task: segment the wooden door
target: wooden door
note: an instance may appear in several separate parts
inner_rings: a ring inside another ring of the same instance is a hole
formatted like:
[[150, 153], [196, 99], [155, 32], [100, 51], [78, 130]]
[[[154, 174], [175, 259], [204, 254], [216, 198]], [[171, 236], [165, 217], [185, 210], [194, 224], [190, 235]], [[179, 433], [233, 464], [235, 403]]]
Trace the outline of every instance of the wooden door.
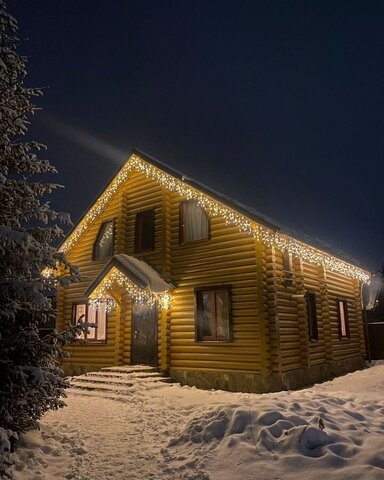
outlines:
[[131, 363], [155, 366], [158, 364], [157, 339], [157, 319], [158, 317], [156, 304], [150, 306], [150, 305], [137, 302], [133, 302], [132, 309], [132, 333], [131, 356]]
[[377, 360], [384, 359], [384, 322], [374, 322], [372, 323], [368, 323], [368, 334], [372, 359]]

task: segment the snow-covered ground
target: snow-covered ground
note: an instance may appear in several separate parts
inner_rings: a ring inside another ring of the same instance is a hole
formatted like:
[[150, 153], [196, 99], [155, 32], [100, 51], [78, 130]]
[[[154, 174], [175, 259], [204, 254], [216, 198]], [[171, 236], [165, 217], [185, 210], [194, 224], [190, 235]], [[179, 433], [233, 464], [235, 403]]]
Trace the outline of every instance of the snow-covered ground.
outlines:
[[138, 382], [132, 389], [132, 394], [113, 399], [104, 399], [102, 393], [90, 393], [86, 395], [69, 394], [67, 408], [47, 414], [41, 423], [41, 431], [23, 435], [20, 447], [14, 455], [14, 475], [16, 480], [61, 479], [83, 480], [87, 479], [186, 480], [310, 479], [367, 480], [384, 479], [384, 364], [379, 363], [372, 367], [305, 390], [262, 395], [207, 391], [176, 385], [160, 384], [155, 388], [149, 389]]

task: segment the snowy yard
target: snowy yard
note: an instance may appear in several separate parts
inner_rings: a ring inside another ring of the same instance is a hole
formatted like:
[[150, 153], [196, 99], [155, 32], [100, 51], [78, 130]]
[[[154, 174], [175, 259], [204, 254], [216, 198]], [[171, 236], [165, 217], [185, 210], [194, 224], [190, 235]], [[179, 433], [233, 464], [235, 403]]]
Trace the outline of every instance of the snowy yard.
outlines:
[[23, 437], [21, 445], [14, 457], [15, 479], [138, 479], [230, 480], [265, 479], [365, 479], [384, 479], [384, 363], [305, 390], [262, 395], [207, 391], [176, 385], [160, 384], [150, 389], [138, 383], [133, 386], [130, 394], [112, 399], [103, 398], [103, 393], [76, 394], [69, 392], [68, 407], [60, 411], [47, 414], [41, 424], [41, 431], [29, 433]]

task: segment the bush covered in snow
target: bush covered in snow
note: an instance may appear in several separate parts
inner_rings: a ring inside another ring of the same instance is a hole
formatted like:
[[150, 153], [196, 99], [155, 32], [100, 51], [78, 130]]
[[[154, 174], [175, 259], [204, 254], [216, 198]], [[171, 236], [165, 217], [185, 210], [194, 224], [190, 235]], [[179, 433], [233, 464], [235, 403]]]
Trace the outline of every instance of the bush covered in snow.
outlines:
[[[0, 377], [1, 381], [0, 396], [0, 459], [11, 447], [10, 439], [15, 438], [13, 432], [23, 432], [37, 427], [37, 421], [49, 409], [57, 409], [63, 405], [61, 398], [67, 385], [56, 359], [61, 352], [60, 343], [68, 337], [57, 337], [54, 333], [41, 339], [38, 328], [54, 319], [55, 311], [52, 301], [57, 284], [76, 280], [77, 272], [52, 245], [63, 234], [56, 222], [70, 222], [68, 215], [51, 210], [47, 197], [58, 185], [42, 181], [48, 174], [57, 173], [48, 161], [38, 157], [44, 146], [34, 141], [23, 141], [29, 125], [28, 119], [37, 109], [31, 101], [42, 94], [40, 90], [28, 88], [23, 84], [26, 74], [26, 59], [18, 53], [17, 21], [7, 13], [4, 0], [0, 0], [0, 206]], [[41, 274], [47, 268], [56, 269], [60, 264], [65, 275], [53, 278]]]

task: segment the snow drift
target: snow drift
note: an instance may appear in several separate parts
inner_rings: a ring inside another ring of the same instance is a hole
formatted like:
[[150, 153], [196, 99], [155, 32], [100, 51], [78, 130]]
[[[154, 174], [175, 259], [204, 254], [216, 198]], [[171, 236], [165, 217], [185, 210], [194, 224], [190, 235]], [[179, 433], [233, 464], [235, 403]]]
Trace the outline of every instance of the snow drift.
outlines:
[[378, 365], [302, 391], [261, 395], [199, 390], [195, 388], [164, 384], [150, 390], [140, 384], [140, 379], [132, 388], [132, 395], [121, 396], [113, 400], [104, 398], [106, 393], [98, 392], [81, 395], [70, 394], [67, 409], [47, 414], [43, 421], [41, 431], [22, 436], [22, 447], [14, 455], [16, 480], [63, 478], [81, 480], [89, 479], [180, 480], [317, 480], [325, 477], [329, 480], [383, 480], [384, 473], [384, 365]]

